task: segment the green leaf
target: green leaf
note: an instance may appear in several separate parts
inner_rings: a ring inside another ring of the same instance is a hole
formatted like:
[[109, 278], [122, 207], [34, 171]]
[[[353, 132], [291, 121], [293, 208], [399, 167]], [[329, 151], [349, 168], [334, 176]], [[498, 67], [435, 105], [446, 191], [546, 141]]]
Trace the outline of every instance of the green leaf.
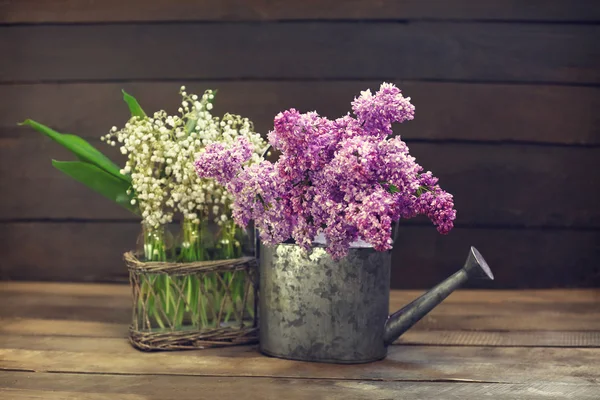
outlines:
[[388, 186], [388, 190], [391, 194], [398, 193], [399, 191], [398, 187], [394, 185], [391, 184]]
[[124, 101], [126, 102], [129, 108], [132, 117], [138, 117], [142, 118], [147, 116], [146, 115], [142, 108], [136, 99], [132, 96], [127, 93], [123, 90], [122, 89], [123, 97]]
[[189, 118], [187, 122], [185, 128], [185, 132], [188, 134], [192, 132], [195, 128], [197, 123], [197, 119], [195, 119]]
[[212, 104], [215, 101], [217, 93], [218, 93], [218, 89], [214, 89], [213, 91], [212, 89], [213, 99], [208, 99], [207, 101]]
[[119, 179], [94, 165], [80, 161], [60, 161], [52, 160], [52, 165], [57, 169], [88, 187], [98, 193], [124, 207], [135, 214], [139, 214], [138, 207], [130, 203], [134, 196], [126, 194], [130, 186], [129, 183]]
[[32, 120], [28, 119], [18, 125], [27, 125], [47, 136], [70, 151], [80, 160], [94, 165], [128, 184], [132, 179], [128, 176], [124, 175], [120, 173], [120, 168], [111, 160], [85, 140], [78, 136], [70, 134], [64, 134], [57, 132], [47, 126]]

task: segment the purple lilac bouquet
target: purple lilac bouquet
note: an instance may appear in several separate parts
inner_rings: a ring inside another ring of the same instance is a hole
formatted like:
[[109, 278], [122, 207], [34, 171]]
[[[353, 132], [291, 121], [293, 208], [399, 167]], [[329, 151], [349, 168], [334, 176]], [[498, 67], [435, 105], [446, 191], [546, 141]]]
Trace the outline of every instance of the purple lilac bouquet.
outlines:
[[407, 145], [397, 136], [392, 138], [392, 124], [414, 119], [414, 107], [393, 84], [383, 83], [374, 96], [368, 89], [352, 102], [353, 118], [350, 114], [332, 121], [313, 112], [302, 114], [293, 108], [275, 116], [273, 131], [268, 134], [269, 143], [283, 154], [275, 164], [265, 160], [247, 166], [253, 150], [249, 142], [241, 136], [232, 146], [227, 147], [219, 143], [207, 146], [194, 165], [199, 176], [213, 178], [226, 187], [233, 197], [233, 216], [237, 224], [244, 227], [253, 219], [264, 243], [274, 245], [293, 238], [297, 244], [308, 250], [317, 235], [323, 235], [327, 243], [327, 251], [335, 260], [346, 256], [351, 243], [357, 240], [364, 240], [381, 252], [392, 248], [392, 226], [398, 219], [425, 215], [436, 225], [439, 232], [445, 234], [451, 230], [456, 216], [452, 195], [442, 190], [431, 172], [425, 172], [410, 154]]

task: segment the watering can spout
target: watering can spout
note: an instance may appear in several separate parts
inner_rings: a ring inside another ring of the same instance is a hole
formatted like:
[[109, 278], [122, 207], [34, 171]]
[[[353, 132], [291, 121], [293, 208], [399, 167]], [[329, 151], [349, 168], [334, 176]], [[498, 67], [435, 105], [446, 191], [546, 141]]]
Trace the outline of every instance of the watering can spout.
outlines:
[[410, 303], [389, 317], [386, 322], [384, 334], [384, 340], [386, 345], [390, 344], [422, 318], [471, 277], [476, 277], [493, 280], [494, 278], [490, 269], [483, 257], [475, 247], [471, 247], [469, 254], [463, 268], [458, 271], [439, 284]]

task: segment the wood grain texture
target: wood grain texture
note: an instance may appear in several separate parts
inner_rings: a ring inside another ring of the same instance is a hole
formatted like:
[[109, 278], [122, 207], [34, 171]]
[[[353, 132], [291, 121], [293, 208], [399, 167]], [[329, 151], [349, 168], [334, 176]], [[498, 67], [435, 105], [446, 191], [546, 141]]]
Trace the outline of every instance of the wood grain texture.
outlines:
[[[600, 348], [600, 331], [595, 323], [581, 324], [570, 327], [574, 329], [597, 329], [589, 331], [574, 330], [570, 331], [561, 331], [539, 330], [546, 327], [559, 327], [567, 321], [545, 317], [547, 318], [535, 318], [536, 327], [531, 323], [530, 327], [537, 330], [509, 331], [485, 331], [487, 319], [482, 320], [478, 330], [461, 330], [427, 329], [427, 321], [420, 323], [401, 336], [394, 344], [405, 345], [457, 346], [520, 347]], [[33, 350], [60, 350], [68, 347], [70, 351], [81, 351], [88, 352], [114, 348], [114, 341], [123, 341], [127, 335], [128, 323], [118, 324], [106, 322], [98, 323], [87, 321], [78, 321], [47, 319], [26, 318], [18, 320], [2, 316], [2, 322], [8, 325], [0, 330], [0, 342], [4, 348], [23, 348]], [[511, 323], [508, 319], [502, 317], [504, 323]], [[468, 318], [466, 313], [459, 318]], [[100, 315], [92, 310], [95, 316]], [[600, 316], [596, 312], [595, 319]], [[572, 321], [573, 317], [566, 320]], [[589, 317], [588, 322], [593, 320]]]
[[596, 331], [584, 332], [558, 331], [493, 332], [475, 331], [451, 331], [432, 330], [428, 331], [416, 331], [412, 333], [405, 333], [395, 344], [409, 344], [455, 346], [482, 346], [505, 347], [594, 347], [600, 347], [600, 332]]
[[[598, 178], [600, 50], [595, 41], [600, 31], [600, 9], [594, 2], [558, 0], [520, 2], [515, 0], [335, 1], [282, 2], [225, 0], [217, 4], [203, 0], [172, 3], [163, 0], [130, 2], [71, 0], [44, 2], [39, 0], [5, 1], [0, 4], [0, 49], [5, 60], [0, 67], [0, 167], [0, 237], [8, 239], [1, 245], [0, 278], [27, 279], [111, 280], [124, 278], [119, 253], [132, 246], [138, 231], [133, 216], [49, 168], [49, 157], [64, 158], [67, 154], [13, 124], [29, 116], [63, 130], [94, 138], [128, 118], [118, 90], [122, 87], [137, 95], [148, 109], [175, 109], [179, 84], [194, 88], [218, 87], [222, 91], [217, 109], [244, 114], [255, 119], [259, 131], [267, 132], [277, 111], [294, 106], [304, 111], [315, 109], [332, 117], [348, 112], [350, 100], [365, 87], [375, 88], [383, 79], [397, 82], [417, 106], [417, 120], [398, 128], [423, 166], [440, 176], [443, 187], [454, 193], [459, 214], [458, 231], [443, 239], [421, 221], [406, 223], [408, 239], [396, 248], [393, 284], [397, 287], [429, 287], [455, 270], [470, 244], [480, 247], [499, 276], [495, 283], [474, 283], [482, 287], [600, 286], [598, 235], [600, 217], [596, 203]], [[75, 242], [81, 248], [65, 253]]]
[[[517, 291], [473, 291], [461, 290], [448, 298], [400, 339], [405, 344], [482, 345], [491, 346], [530, 345], [537, 340], [540, 346], [598, 347], [600, 343], [600, 292], [592, 290], [584, 291], [561, 290], [555, 293], [546, 291], [529, 292], [528, 298]], [[41, 344], [53, 338], [41, 338], [46, 335], [124, 338], [127, 334], [127, 328], [131, 320], [131, 296], [129, 285], [24, 283], [6, 282], [0, 286], [0, 301], [4, 306], [0, 311], [2, 322], [0, 333], [38, 336]], [[393, 291], [390, 300], [390, 313], [394, 312], [420, 295], [421, 291]], [[508, 324], [517, 331], [507, 335], [503, 332]], [[77, 292], [78, 287], [87, 292]], [[490, 305], [495, 311], [490, 314]], [[40, 287], [47, 289], [40, 293]]]
[[[600, 105], [600, 8], [596, 2], [583, 0], [412, 0], [275, 2], [266, 0], [172, 1], [0, 0], [0, 133], [0, 279], [96, 281], [127, 281], [121, 253], [135, 246], [139, 225], [133, 217], [50, 168], [49, 158], [70, 158], [50, 142], [13, 124], [27, 117], [94, 139], [113, 125], [122, 125], [128, 116], [119, 94], [121, 87], [136, 95], [147, 110], [178, 107], [177, 89], [182, 83], [192, 90], [219, 88], [217, 114], [226, 110], [253, 118], [259, 131], [268, 132], [276, 112], [292, 107], [334, 117], [349, 111], [349, 101], [366, 87], [376, 88], [382, 80], [396, 82], [417, 106], [417, 120], [398, 128], [420, 163], [440, 176], [442, 186], [454, 194], [459, 212], [458, 229], [443, 237], [421, 219], [404, 224], [393, 257], [392, 287], [431, 287], [461, 267], [470, 244], [481, 250], [496, 275], [496, 282], [470, 281], [469, 288], [504, 288], [572, 286], [600, 287], [600, 215], [597, 205]], [[0, 281], [0, 398], [21, 399], [292, 399], [543, 399], [552, 398], [597, 399], [600, 392], [600, 290], [458, 290], [392, 345], [387, 360], [365, 365], [343, 366], [299, 362], [263, 357], [255, 346], [172, 353], [140, 353], [125, 341], [131, 316], [130, 287], [122, 285]], [[396, 310], [419, 295], [421, 290], [391, 292], [390, 311]]]
[[147, 397], [137, 395], [123, 394], [116, 394], [112, 393], [108, 394], [98, 393], [84, 393], [69, 391], [62, 391], [58, 390], [48, 391], [29, 389], [0, 388], [0, 395], [5, 396], [10, 399], [21, 400], [25, 399], [28, 400], [44, 399], [55, 400], [107, 400], [111, 399], [120, 400], [143, 400]]
[[[426, 288], [436, 284], [457, 270], [463, 263], [470, 245], [474, 245], [482, 252], [495, 273], [496, 281], [470, 281], [469, 287], [499, 288], [586, 287], [597, 287], [600, 283], [600, 275], [597, 262], [600, 256], [597, 244], [600, 232], [596, 231], [489, 229], [457, 228], [449, 235], [441, 237], [433, 227], [407, 226], [401, 230], [399, 243], [394, 251], [392, 274], [392, 288]], [[89, 281], [126, 280], [126, 270], [121, 258], [123, 253], [134, 246], [140, 225], [134, 222], [110, 223], [58, 223], [0, 223], [0, 270], [2, 279], [23, 280], [50, 280]]]
[[[0, 310], [1, 317], [17, 317], [24, 314], [37, 318], [91, 321], [114, 321], [103, 317], [97, 312], [102, 309], [129, 309], [131, 297], [130, 285], [59, 283], [41, 282], [5, 282], [0, 287], [0, 303], [7, 306]], [[566, 318], [568, 314], [593, 314], [600, 311], [600, 291], [592, 289], [585, 291], [578, 288], [571, 297], [569, 289], [559, 291], [564, 298], [548, 298], [544, 296], [545, 290], [537, 291], [531, 294], [531, 299], [523, 299], [516, 290], [470, 290], [463, 289], [444, 301], [439, 313], [460, 316], [482, 316], [486, 314], [486, 308], [490, 303], [499, 309], [498, 314], [527, 314], [550, 313], [563, 314]], [[421, 290], [392, 291], [390, 302], [390, 311], [394, 311], [422, 294]], [[73, 293], [69, 288], [79, 286], [92, 293]], [[71, 315], [77, 308], [88, 309], [86, 316]], [[38, 287], [47, 285], [54, 290], [46, 292], [32, 292]], [[23, 288], [19, 291], [5, 290], [12, 285], [18, 285]], [[129, 323], [129, 315], [126, 319], [117, 318], [114, 322]], [[108, 294], [96, 292], [105, 288], [113, 289]], [[46, 313], [42, 309], [55, 311]]]
[[1, 333], [6, 336], [2, 337], [2, 341], [10, 342], [10, 335], [16, 335], [42, 337], [40, 343], [46, 342], [46, 346], [52, 347], [52, 343], [59, 342], [59, 347], [64, 344], [60, 337], [66, 337], [70, 339], [74, 337], [93, 338], [92, 340], [82, 340], [78, 346], [74, 341], [69, 347], [75, 351], [80, 348], [89, 349], [89, 344], [94, 343], [93, 348], [101, 348], [104, 346], [112, 346], [110, 340], [104, 341], [96, 340], [99, 338], [124, 340], [127, 335], [127, 324], [103, 321], [102, 322], [86, 321], [59, 320], [31, 318], [2, 318], [2, 327]]
[[0, 370], [8, 370], [71, 373], [158, 375], [216, 376], [341, 379], [394, 381], [435, 380], [525, 383], [532, 382], [600, 383], [600, 349], [556, 348], [447, 347], [433, 346], [390, 346], [387, 359], [376, 363], [353, 365], [338, 365], [300, 362], [266, 357], [257, 352], [256, 348], [247, 346], [174, 353], [142, 353], [132, 348], [126, 340], [120, 340], [110, 352], [74, 352], [67, 349], [56, 351], [50, 350], [0, 349]]
[[491, 396], [498, 400], [512, 400], [525, 397], [532, 400], [570, 397], [583, 400], [596, 399], [598, 385], [590, 384], [543, 383], [507, 384], [467, 382], [405, 382], [373, 381], [365, 382], [345, 380], [250, 378], [167, 376], [110, 375], [52, 374], [21, 372], [5, 372], [0, 375], [0, 392], [15, 400], [44, 398], [49, 399], [135, 399], [160, 400], [171, 398], [182, 400], [211, 400], [217, 397], [224, 400], [246, 399], [251, 400], [276, 400], [280, 399], [299, 400], [325, 399], [330, 400], [356, 400], [395, 399], [400, 396], [404, 400], [477, 398]]
[[[136, 240], [141, 230], [140, 223], [58, 223], [0, 224], [0, 253], [6, 255], [0, 262], [0, 269], [2, 273], [2, 279], [31, 279], [42, 280], [94, 281], [120, 278], [125, 281], [127, 274], [122, 255], [136, 246]], [[65, 246], [71, 250], [65, 252]]]
[[[143, 353], [133, 349], [126, 340], [126, 323], [60, 319], [34, 319], [34, 306], [46, 303], [49, 308], [70, 310], [84, 305], [92, 316], [101, 305], [117, 308], [128, 300], [126, 285], [17, 283], [4, 282], [0, 285], [0, 301], [21, 314], [22, 318], [0, 316], [0, 393], [5, 397], [20, 399], [52, 398], [61, 399], [160, 399], [175, 395], [179, 398], [238, 398], [277, 399], [281, 398], [302, 399], [325, 398], [329, 399], [456, 398], [561, 398], [594, 399], [600, 388], [600, 353], [599, 342], [599, 290], [479, 291], [458, 290], [389, 349], [389, 356], [384, 361], [358, 365], [337, 365], [301, 362], [266, 357], [257, 352], [256, 345], [182, 352]], [[393, 291], [390, 298], [392, 307], [397, 307], [416, 295], [419, 291]], [[485, 313], [502, 322], [504, 331], [494, 330], [485, 317], [473, 328], [471, 318]], [[428, 317], [438, 320], [438, 331], [425, 328]], [[527, 321], [538, 330], [522, 331], [520, 321]], [[457, 320], [463, 328], [480, 330], [453, 330]], [[589, 321], [588, 330], [580, 323], [585, 320]], [[431, 341], [430, 347], [418, 341]]]
[[539, 24], [472, 23], [466, 24], [421, 22], [404, 24], [384, 22], [378, 24], [298, 22], [267, 24], [243, 23], [188, 24], [4, 26], [0, 27], [0, 51], [5, 59], [19, 61], [0, 64], [0, 82], [9, 82], [154, 79], [341, 79], [409, 79], [515, 82], [549, 82], [597, 84], [600, 80], [600, 50], [594, 41], [600, 32], [597, 25]]
[[[485, 345], [490, 346], [529, 345], [537, 339], [540, 346], [561, 346], [590, 347], [597, 346], [600, 340], [600, 290], [549, 290], [527, 291], [501, 290], [460, 290], [454, 293], [400, 339], [403, 344]], [[129, 285], [21, 282], [0, 282], [0, 301], [4, 306], [0, 311], [0, 333], [14, 335], [36, 335], [44, 347], [52, 338], [47, 335], [90, 337], [125, 338], [131, 317], [131, 296]], [[422, 291], [392, 291], [390, 301], [390, 313], [394, 312], [420, 295]], [[515, 332], [505, 332], [509, 325]], [[18, 338], [16, 343], [29, 343]]]
[[247, 20], [256, 21], [312, 19], [340, 20], [351, 19], [367, 20], [416, 19], [499, 20], [522, 21], [600, 21], [600, 12], [591, 0], [531, 0], [526, 2], [515, 0], [489, 0], [483, 1], [461, 0], [380, 0], [375, 2], [362, 0], [341, 1], [337, 0], [306, 0], [302, 2], [223, 0], [216, 2], [205, 0], [179, 0], [175, 8], [169, 0], [133, 1], [120, 2], [116, 0], [93, 1], [77, 0], [46, 1], [42, 0], [5, 0], [0, 5], [0, 23], [46, 23], [152, 21], [230, 21]]
[[[589, 187], [589, 182], [600, 181], [600, 170], [596, 168], [600, 148], [558, 147], [541, 147], [514, 144], [497, 146], [491, 144], [433, 143], [409, 142], [411, 153], [426, 170], [434, 171], [442, 187], [454, 195], [458, 217], [457, 226], [491, 226], [600, 228], [600, 213], [595, 196], [573, 196], [574, 189]], [[50, 159], [71, 160], [73, 156], [48, 139], [41, 137], [35, 132], [26, 132], [34, 136], [23, 138], [0, 138], [0, 192], [9, 194], [0, 198], [0, 219], [73, 219], [100, 220], [107, 219], [136, 220], [136, 216], [52, 168]], [[97, 140], [91, 142], [123, 165], [124, 159], [117, 150]], [[53, 188], [41, 197], [39, 188]], [[424, 218], [406, 222], [428, 223]], [[592, 187], [592, 193], [597, 193], [597, 189]]]
[[[174, 114], [180, 102], [179, 87], [184, 84], [190, 93], [201, 93], [208, 88], [219, 89], [214, 114], [221, 115], [227, 111], [252, 118], [258, 132], [265, 133], [272, 129], [274, 116], [281, 111], [293, 107], [303, 112], [317, 110], [322, 115], [334, 118], [350, 112], [350, 102], [364, 89], [376, 90], [382, 81], [271, 82], [267, 81], [245, 82], [207, 81], [203, 82], [178, 82], [29, 84], [0, 86], [0, 137], [28, 137], [32, 132], [24, 127], [17, 127], [16, 123], [30, 117], [51, 126], [60, 131], [74, 133], [87, 138], [97, 138], [105, 133], [114, 125], [123, 125], [130, 114], [121, 99], [121, 88], [133, 93], [148, 112], [164, 109]], [[484, 142], [522, 141], [536, 143], [600, 145], [600, 88], [586, 87], [426, 82], [394, 81], [416, 106], [416, 119], [396, 127], [395, 131], [407, 140], [460, 140]]]

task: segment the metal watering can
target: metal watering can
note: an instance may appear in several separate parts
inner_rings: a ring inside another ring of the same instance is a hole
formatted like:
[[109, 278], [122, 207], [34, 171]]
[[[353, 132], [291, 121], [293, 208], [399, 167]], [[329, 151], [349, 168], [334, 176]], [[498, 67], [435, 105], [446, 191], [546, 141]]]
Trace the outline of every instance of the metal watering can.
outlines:
[[463, 268], [400, 310], [388, 317], [390, 286], [391, 252], [378, 252], [368, 247], [352, 247], [347, 257], [335, 263], [322, 247], [316, 247], [308, 254], [295, 244], [281, 244], [274, 247], [259, 246], [260, 299], [259, 303], [260, 349], [264, 354], [282, 358], [309, 361], [335, 363], [367, 363], [385, 358], [389, 345], [471, 277], [493, 278], [493, 274], [480, 253], [472, 246]]

